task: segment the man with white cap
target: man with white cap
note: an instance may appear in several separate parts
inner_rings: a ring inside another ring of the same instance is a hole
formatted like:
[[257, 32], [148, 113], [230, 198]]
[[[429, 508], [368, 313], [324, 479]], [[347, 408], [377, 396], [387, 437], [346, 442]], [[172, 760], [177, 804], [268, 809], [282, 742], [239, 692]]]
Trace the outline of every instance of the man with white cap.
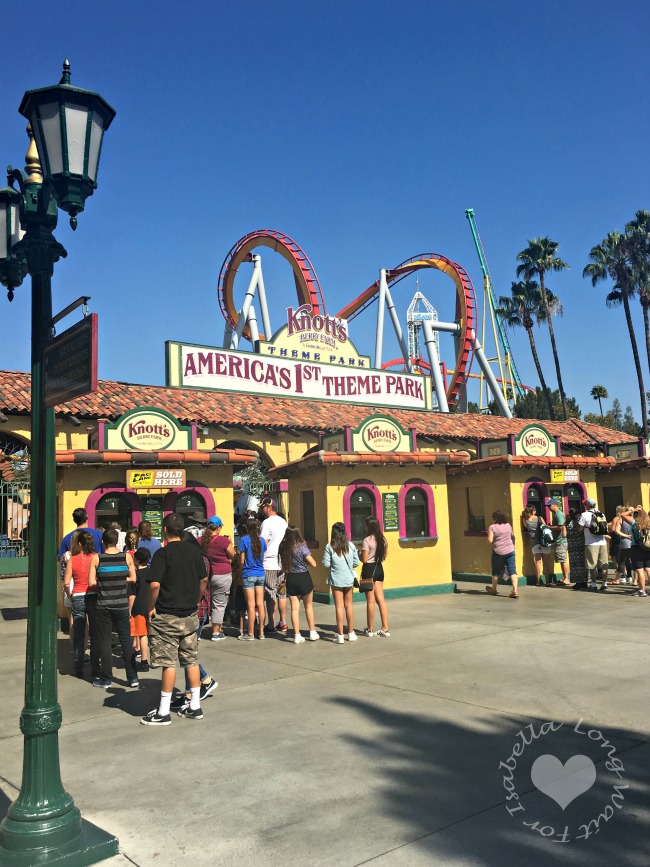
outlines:
[[600, 572], [601, 582], [600, 592], [608, 591], [607, 583], [608, 555], [606, 532], [607, 534], [607, 523], [605, 517], [597, 508], [596, 502], [592, 497], [584, 500], [585, 510], [579, 518], [579, 524], [583, 528], [585, 536], [585, 564], [590, 580], [588, 590], [597, 591], [597, 577]]
[[[264, 519], [261, 525], [260, 535], [265, 541], [267, 546], [263, 561], [265, 576], [265, 590], [268, 621], [267, 633], [278, 631], [283, 634], [287, 632], [286, 614], [287, 607], [286, 586], [282, 580], [282, 571], [278, 556], [279, 547], [288, 526], [287, 521], [277, 513], [276, 500], [270, 496], [264, 496], [259, 504]], [[274, 620], [277, 597], [280, 620], [276, 628]]]

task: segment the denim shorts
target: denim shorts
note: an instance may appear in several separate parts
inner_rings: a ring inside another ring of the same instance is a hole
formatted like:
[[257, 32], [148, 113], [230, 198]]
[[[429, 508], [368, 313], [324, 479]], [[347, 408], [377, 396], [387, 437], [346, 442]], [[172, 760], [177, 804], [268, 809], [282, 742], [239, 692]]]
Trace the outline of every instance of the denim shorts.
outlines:
[[516, 575], [515, 556], [515, 551], [510, 552], [510, 553], [503, 555], [492, 552], [492, 576], [500, 577], [505, 568], [507, 575]]
[[264, 587], [265, 582], [265, 578], [262, 574], [262, 576], [258, 576], [242, 577], [242, 587], [245, 589], [252, 589], [256, 587]]

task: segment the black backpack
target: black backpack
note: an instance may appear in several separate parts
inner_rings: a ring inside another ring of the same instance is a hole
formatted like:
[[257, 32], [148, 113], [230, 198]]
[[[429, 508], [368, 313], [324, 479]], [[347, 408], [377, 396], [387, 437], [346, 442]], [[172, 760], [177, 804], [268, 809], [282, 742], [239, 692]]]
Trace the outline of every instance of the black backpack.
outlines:
[[595, 509], [592, 512], [592, 516], [589, 529], [593, 536], [601, 536], [607, 534], [608, 530], [607, 521], [603, 513]]
[[554, 535], [551, 527], [540, 520], [538, 528], [537, 543], [543, 547], [549, 547], [553, 545], [554, 539]]

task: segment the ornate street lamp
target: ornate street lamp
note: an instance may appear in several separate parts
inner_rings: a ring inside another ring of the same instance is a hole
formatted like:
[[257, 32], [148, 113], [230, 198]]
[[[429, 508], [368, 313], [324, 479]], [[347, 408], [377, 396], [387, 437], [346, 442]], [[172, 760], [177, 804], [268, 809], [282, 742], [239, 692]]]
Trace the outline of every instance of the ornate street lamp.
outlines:
[[32, 439], [30, 537], [25, 697], [19, 725], [24, 736], [23, 775], [21, 789], [0, 827], [0, 864], [5, 865], [89, 865], [112, 856], [118, 852], [117, 839], [81, 818], [80, 812], [62, 785], [59, 764], [58, 734], [62, 716], [57, 697], [56, 644], [56, 600], [57, 578], [55, 522], [55, 456], [54, 409], [45, 406], [44, 362], [45, 350], [52, 334], [52, 306], [51, 281], [54, 263], [67, 253], [53, 236], [59, 207], [69, 213], [72, 227], [76, 228], [76, 215], [83, 210], [85, 200], [94, 190], [103, 134], [116, 114], [100, 95], [70, 86], [70, 65], [66, 59], [60, 85], [26, 92], [19, 110], [29, 121], [30, 144], [26, 160], [26, 176], [9, 168], [9, 187], [0, 190], [0, 280], [9, 290], [9, 300], [27, 272], [32, 277], [32, 330], [31, 397]]

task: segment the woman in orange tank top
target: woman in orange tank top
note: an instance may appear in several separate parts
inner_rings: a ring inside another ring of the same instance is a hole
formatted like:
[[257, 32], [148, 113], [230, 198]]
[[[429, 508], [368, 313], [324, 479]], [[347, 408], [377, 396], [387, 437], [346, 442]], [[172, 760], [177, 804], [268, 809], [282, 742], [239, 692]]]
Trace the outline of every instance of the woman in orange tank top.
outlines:
[[[87, 615], [91, 623], [97, 596], [96, 589], [89, 590], [88, 581], [90, 565], [95, 550], [93, 536], [84, 530], [75, 532], [71, 541], [71, 556], [67, 563], [64, 579], [64, 592], [71, 598], [73, 617], [73, 653], [75, 676], [83, 678], [84, 653]], [[99, 658], [92, 627], [90, 633], [90, 648], [92, 673], [99, 672]]]

